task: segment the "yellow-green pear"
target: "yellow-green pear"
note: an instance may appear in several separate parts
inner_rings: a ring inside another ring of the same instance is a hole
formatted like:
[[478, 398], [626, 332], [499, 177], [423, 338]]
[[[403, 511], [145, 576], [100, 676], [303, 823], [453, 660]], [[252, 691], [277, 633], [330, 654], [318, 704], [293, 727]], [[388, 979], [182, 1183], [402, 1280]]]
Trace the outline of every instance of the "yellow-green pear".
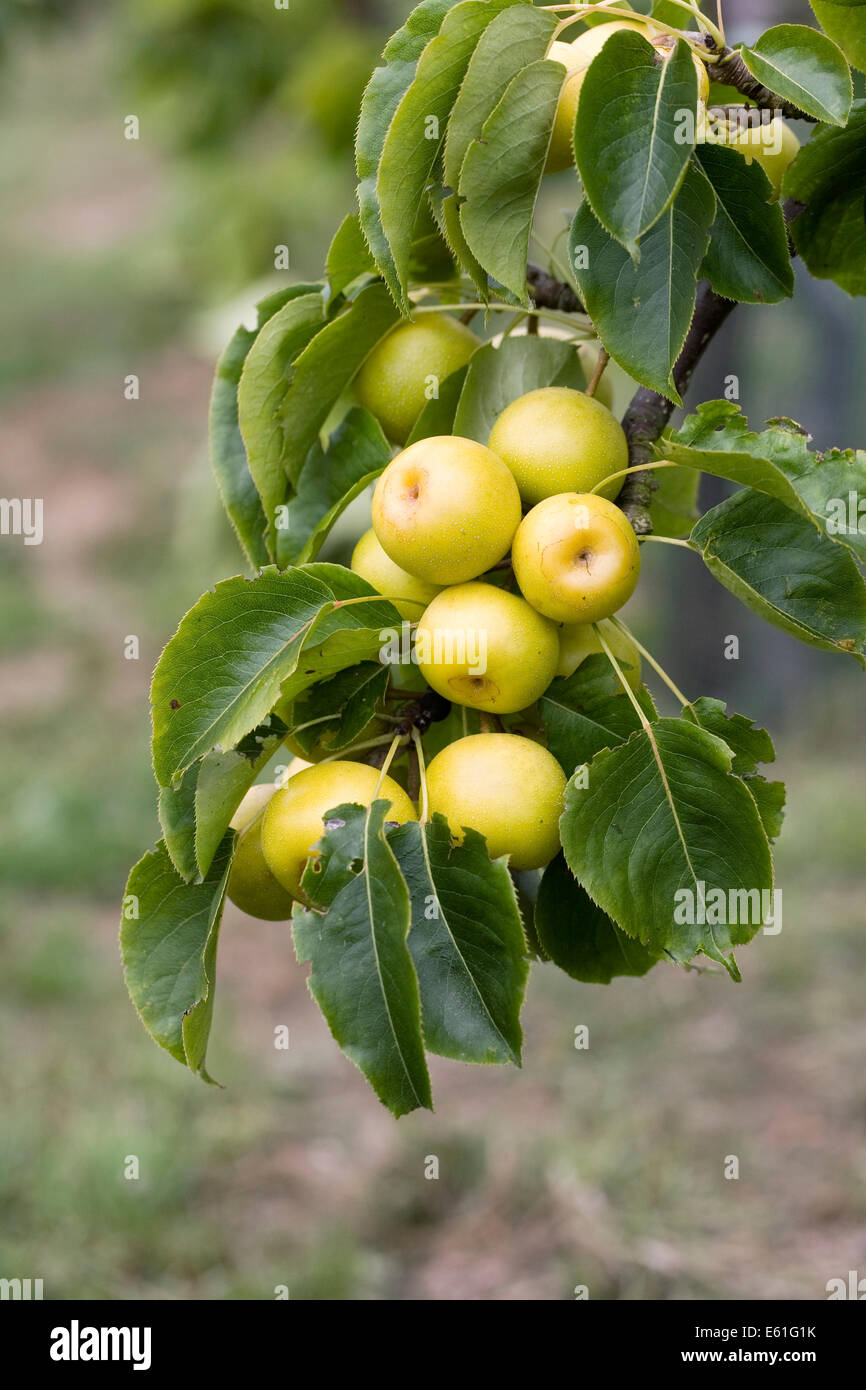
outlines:
[[552, 681], [560, 657], [557, 627], [534, 610], [523, 598], [489, 584], [474, 582], [447, 588], [434, 599], [424, 613], [415, 634], [415, 656], [424, 679], [441, 695], [456, 703], [499, 714], [514, 713], [534, 703]]
[[564, 624], [596, 622], [615, 613], [633, 594], [640, 572], [640, 552], [635, 533], [625, 516], [611, 501], [593, 494], [565, 493], [545, 499], [530, 511], [519, 526], [512, 548], [513, 569], [521, 591], [529, 603], [547, 617]]
[[377, 793], [380, 771], [366, 764], [343, 760], [322, 763], [299, 772], [274, 794], [264, 813], [261, 836], [264, 858], [271, 872], [284, 889], [294, 897], [303, 899], [300, 883], [310, 851], [325, 833], [323, 818], [327, 812], [344, 803], [370, 805], [374, 799], [388, 800], [390, 804], [386, 819], [401, 823], [417, 819], [415, 807], [405, 791], [391, 778], [385, 775]]
[[[523, 502], [530, 507], [550, 496], [569, 491], [588, 492], [611, 475], [628, 466], [628, 444], [622, 427], [607, 407], [596, 398], [568, 387], [546, 387], [534, 390], [516, 399], [499, 415], [490, 433], [488, 447], [505, 462], [514, 476]], [[602, 494], [614, 498], [621, 489], [623, 478], [617, 478], [602, 489]]]
[[427, 401], [437, 395], [442, 381], [465, 364], [481, 342], [468, 327], [447, 314], [423, 313], [414, 320], [400, 323], [372, 350], [355, 378], [354, 389], [358, 401], [378, 419], [386, 435], [397, 444], [404, 444]]
[[270, 783], [253, 786], [248, 790], [229, 824], [238, 834], [227, 886], [227, 895], [234, 904], [249, 915], [263, 920], [282, 921], [291, 918], [293, 898], [275, 879], [264, 858], [261, 845], [261, 832], [264, 810], [275, 793], [274, 785]]
[[432, 760], [426, 772], [430, 814], [440, 812], [447, 818], [453, 837], [462, 839], [462, 830], [467, 827], [484, 834], [491, 857], [509, 856], [512, 868], [526, 870], [543, 867], [557, 854], [560, 844], [558, 824], [562, 811], [566, 778], [557, 760], [534, 740], [509, 733], [485, 733], [467, 736], [448, 745]]
[[742, 123], [738, 122], [715, 128], [715, 141], [729, 145], [745, 156], [748, 162], [755, 160], [760, 164], [769, 179], [776, 197], [780, 195], [784, 176], [789, 166], [799, 151], [800, 143], [796, 134], [779, 115], [767, 121]]
[[[605, 653], [592, 624], [580, 623], [563, 626], [559, 631], [560, 651], [557, 675], [563, 677], [571, 676], [588, 656]], [[620, 630], [610, 619], [601, 619], [598, 624], [604, 639], [619, 664], [628, 683], [634, 691], [641, 685], [641, 659], [637, 648], [631, 638]]]
[[382, 547], [393, 562], [413, 576], [438, 586], [464, 582], [483, 574], [507, 554], [521, 515], [519, 492], [510, 469], [489, 449], [475, 441], [457, 436], [436, 436], [413, 443], [389, 463], [377, 482], [372, 502], [373, 529]]
[[372, 527], [360, 537], [354, 549], [351, 560], [351, 569], [366, 581], [381, 594], [391, 599], [401, 616], [407, 621], [416, 622], [426, 606], [440, 591], [441, 587], [418, 578], [394, 563], [383, 549]]

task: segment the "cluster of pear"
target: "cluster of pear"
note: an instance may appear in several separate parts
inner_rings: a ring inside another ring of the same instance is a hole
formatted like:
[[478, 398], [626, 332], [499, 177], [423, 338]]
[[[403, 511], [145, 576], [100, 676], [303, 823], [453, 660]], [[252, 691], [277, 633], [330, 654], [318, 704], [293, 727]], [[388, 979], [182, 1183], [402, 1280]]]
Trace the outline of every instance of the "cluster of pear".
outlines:
[[[554, 41], [548, 56], [567, 68], [556, 113], [545, 172], [558, 172], [573, 164], [573, 135], [581, 89], [589, 66], [614, 32], [633, 29], [653, 44], [662, 60], [667, 60], [676, 48], [673, 37], [650, 24], [627, 20], [618, 20], [600, 24], [583, 32], [572, 42]], [[693, 59], [698, 79], [697, 138], [699, 143], [721, 143], [735, 149], [747, 159], [757, 161], [769, 177], [775, 196], [779, 196], [785, 171], [799, 150], [799, 142], [795, 133], [779, 115], [752, 123], [736, 118], [749, 109], [744, 106], [739, 113], [727, 111], [724, 117], [713, 117], [707, 110], [710, 86], [706, 63], [694, 52]]]
[[[457, 841], [468, 827], [484, 834], [491, 857], [507, 856], [513, 869], [540, 869], [557, 853], [565, 774], [545, 745], [534, 705], [557, 675], [570, 675], [587, 655], [603, 650], [593, 625], [597, 622], [632, 683], [640, 682], [639, 653], [608, 619], [632, 594], [638, 578], [641, 554], [632, 528], [613, 502], [629, 457], [624, 433], [611, 412], [594, 398], [571, 388], [542, 388], [518, 398], [498, 416], [486, 444], [454, 435], [425, 438], [398, 452], [381, 474], [372, 499], [372, 526], [355, 545], [351, 567], [414, 625], [414, 659], [429, 687], [450, 702], [483, 712], [483, 725], [493, 715], [497, 729], [457, 738], [435, 755], [426, 771], [427, 811], [444, 814]], [[312, 848], [323, 834], [323, 817], [341, 803], [369, 804], [377, 796], [390, 802], [386, 819], [398, 823], [417, 818], [417, 809], [398, 780], [350, 757], [333, 760], [326, 738], [304, 750], [290, 734], [286, 744], [313, 764], [296, 759], [283, 786], [254, 786], [232, 822], [240, 837], [229, 881], [229, 897], [252, 915], [278, 920], [290, 915], [292, 900], [304, 901], [301, 879]], [[371, 355], [356, 383], [356, 393], [397, 443], [406, 437], [423, 403], [424, 381], [454, 369], [455, 358], [479, 342], [468, 330], [439, 314], [399, 325]], [[358, 741], [386, 732], [387, 723], [376, 715]]]

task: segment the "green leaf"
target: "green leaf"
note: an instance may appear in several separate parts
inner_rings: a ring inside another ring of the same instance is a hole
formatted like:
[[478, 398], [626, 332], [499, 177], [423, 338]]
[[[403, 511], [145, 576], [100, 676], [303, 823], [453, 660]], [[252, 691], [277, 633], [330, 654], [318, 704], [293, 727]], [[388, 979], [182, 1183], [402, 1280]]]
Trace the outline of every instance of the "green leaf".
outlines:
[[[600, 749], [625, 742], [641, 725], [640, 719], [605, 655], [595, 655], [585, 659], [570, 677], [556, 677], [539, 701], [539, 709], [547, 731], [547, 746], [569, 778], [579, 766], [590, 761]], [[650, 693], [642, 685], [636, 697], [647, 718], [654, 720], [657, 715]]]
[[660, 456], [768, 494], [819, 527], [834, 541], [866, 560], [866, 525], [860, 530], [860, 498], [866, 498], [866, 452], [831, 450], [823, 455], [810, 452], [809, 438], [796, 423], [782, 419], [771, 421], [761, 434], [750, 431], [748, 422], [736, 404], [722, 400], [702, 403], [677, 432], [666, 432], [656, 448]]
[[[770, 849], [755, 802], [741, 779], [730, 773], [731, 753], [723, 741], [683, 719], [661, 719], [616, 748], [600, 751], [590, 763], [587, 788], [573, 777], [566, 788], [566, 806], [560, 825], [566, 863], [592, 898], [623, 930], [657, 954], [666, 953], [683, 964], [700, 951], [724, 965], [734, 980], [740, 978], [731, 950], [751, 939], [765, 919], [772, 882]], [[722, 921], [702, 911], [702, 900], [712, 892], [724, 894]], [[744, 911], [739, 893], [757, 894], [757, 910]]]
[[448, 823], [440, 814], [424, 827], [410, 821], [389, 834], [389, 842], [409, 888], [413, 918], [408, 942], [420, 985], [423, 1034], [427, 1047], [436, 1054], [467, 1062], [484, 1063], [520, 1062], [522, 1035], [519, 1018], [528, 971], [525, 941], [514, 888], [505, 860], [490, 861], [483, 836], [469, 829], [461, 846], [452, 846]]
[[534, 923], [541, 947], [550, 960], [572, 978], [587, 983], [608, 984], [618, 976], [644, 976], [661, 957], [627, 935], [596, 905], [574, 877], [560, 852], [546, 868], [538, 892]]
[[205, 1069], [205, 1052], [212, 1019], [218, 932], [235, 835], [229, 833], [222, 842], [203, 883], [188, 884], [176, 873], [162, 841], [133, 867], [126, 886], [120, 936], [125, 977], [130, 996], [148, 1033], [160, 1046], [206, 1081], [211, 1081]]
[[420, 1107], [433, 1108], [422, 1038], [418, 983], [407, 942], [410, 920], [409, 893], [393, 853], [382, 834], [387, 801], [378, 800], [369, 808], [344, 805], [329, 812], [327, 830], [306, 870], [301, 884], [313, 905], [312, 909], [295, 908], [293, 932], [298, 961], [312, 963], [309, 987], [340, 1047], [367, 1077], [382, 1102], [397, 1116]]
[[573, 345], [554, 338], [528, 336], [505, 338], [499, 347], [488, 344], [473, 353], [454, 419], [453, 432], [486, 445], [493, 425], [504, 409], [520, 396], [540, 387], [565, 386], [580, 390], [587, 384], [577, 351]]
[[291, 711], [290, 728], [296, 742], [308, 755], [318, 746], [327, 748], [329, 754], [335, 754], [350, 746], [364, 730], [382, 701], [388, 681], [388, 668], [377, 662], [365, 662], [342, 671], [329, 680], [317, 684], [306, 691], [295, 701]]
[[811, 6], [823, 30], [841, 49], [852, 65], [866, 72], [866, 7], [861, 0], [810, 0]]
[[534, 61], [544, 58], [557, 21], [553, 13], [527, 5], [516, 5], [496, 15], [482, 35], [473, 53], [449, 120], [444, 151], [443, 182], [450, 193], [441, 200], [441, 218], [449, 242], [459, 262], [472, 277], [482, 298], [488, 294], [487, 274], [469, 249], [461, 225], [457, 192], [465, 156], [472, 142], [481, 138], [484, 125], [518, 73]]
[[365, 274], [375, 273], [375, 264], [361, 229], [360, 218], [356, 213], [345, 217], [331, 243], [326, 258], [326, 270], [332, 301], [357, 278]]
[[[376, 654], [380, 645], [378, 634], [383, 627], [400, 627], [397, 611], [357, 576], [336, 566], [315, 565], [279, 573], [270, 567], [253, 581], [238, 577], [220, 583], [192, 608], [161, 655], [152, 683], [154, 769], [160, 786], [175, 784], [189, 766], [215, 748], [230, 749], [267, 717], [292, 677], [296, 677], [292, 695], [322, 675]], [[319, 659], [306, 658], [301, 672], [296, 669], [302, 650], [318, 646]], [[343, 602], [348, 597], [369, 595], [372, 601], [353, 605]]]
[[418, 60], [429, 41], [437, 34], [444, 18], [457, 0], [423, 0], [410, 14], [404, 26], [389, 40], [383, 55], [383, 64], [375, 69], [362, 99], [355, 149], [361, 228], [376, 264], [394, 293], [398, 286], [397, 272], [388, 242], [383, 231], [377, 187], [377, 177], [386, 136], [394, 116], [415, 75]]
[[699, 552], [713, 575], [740, 600], [768, 622], [804, 642], [824, 650], [851, 653], [866, 666], [861, 651], [866, 635], [866, 586], [851, 555], [827, 539], [815, 526], [771, 497], [745, 489], [705, 514], [693, 531], [689, 543]]
[[357, 407], [352, 409], [331, 437], [326, 450], [318, 440], [313, 444], [299, 477], [297, 495], [286, 505], [285, 524], [278, 530], [278, 558], [281, 564], [303, 563], [315, 559], [336, 521], [345, 509], [378, 475], [390, 460], [390, 447], [377, 421], [365, 410]]
[[748, 70], [762, 84], [819, 121], [844, 126], [850, 109], [853, 92], [849, 65], [836, 44], [815, 29], [798, 24], [780, 24], [765, 31], [753, 46], [740, 46], [739, 53]]
[[851, 295], [866, 295], [866, 213], [864, 209], [864, 186], [866, 182], [866, 99], [854, 102], [848, 125], [844, 130], [819, 127], [788, 169], [783, 184], [784, 195], [807, 206], [791, 223], [791, 233], [797, 249], [810, 272], [817, 278], [831, 279]]
[[775, 750], [771, 739], [766, 730], [755, 726], [752, 720], [738, 714], [727, 715], [725, 703], [715, 698], [701, 697], [684, 708], [683, 717], [720, 738], [727, 744], [733, 755], [732, 770], [738, 776], [754, 774], [759, 763], [769, 763], [775, 761]]
[[749, 776], [744, 779], [744, 783], [755, 801], [766, 834], [771, 844], [780, 836], [783, 824], [786, 795], [785, 783], [778, 781], [770, 782], [761, 776]]
[[245, 447], [249, 470], [258, 492], [268, 524], [273, 529], [277, 508], [285, 499], [287, 484], [283, 461], [285, 446], [285, 428], [282, 413], [296, 359], [325, 322], [325, 305], [320, 291], [295, 297], [266, 321], [249, 350], [241, 372], [237, 398], [239, 425]]
[[747, 162], [737, 150], [709, 144], [698, 147], [697, 156], [715, 191], [717, 202], [716, 217], [711, 229], [710, 245], [701, 270], [717, 293], [740, 302], [773, 303], [793, 295], [794, 275], [789, 252], [787, 232], [781, 204], [768, 202], [772, 189], [769, 178], [756, 160]]
[[688, 468], [661, 468], [654, 475], [658, 486], [652, 497], [650, 509], [654, 535], [678, 538], [686, 538], [699, 517], [698, 500], [701, 472]]
[[[660, 62], [652, 45], [639, 33], [624, 30], [614, 33], [588, 68], [580, 91], [575, 134], [576, 163], [590, 206], [601, 226], [624, 247], [635, 262], [643, 258], [645, 248], [637, 244], [668, 209], [683, 180], [694, 145], [698, 92], [697, 76], [688, 46], [681, 40], [670, 59]], [[682, 120], [685, 113], [691, 113], [691, 122]]]
[[211, 464], [223, 504], [250, 565], [255, 569], [268, 563], [268, 550], [264, 540], [267, 523], [259, 495], [250, 473], [238, 421], [238, 385], [245, 360], [257, 334], [241, 327], [235, 333], [218, 361], [211, 395], [209, 411], [209, 448]]
[[769, 763], [775, 761], [775, 750], [767, 730], [754, 727], [753, 721], [737, 714], [727, 716], [724, 702], [703, 696], [683, 709], [683, 718], [714, 734], [725, 742], [733, 754], [732, 771], [743, 779], [746, 786], [756, 803], [766, 833], [771, 843], [780, 833], [784, 814], [785, 788], [782, 782], [769, 782], [763, 777], [755, 774], [759, 763]]
[[398, 316], [384, 285], [377, 282], [364, 289], [346, 309], [319, 331], [296, 360], [291, 379], [280, 406], [280, 415], [283, 431], [282, 464], [291, 484], [296, 487], [306, 458], [335, 402], [357, 373], [369, 353], [394, 325]]
[[526, 269], [534, 209], [545, 166], [557, 105], [566, 72], [562, 64], [541, 59], [524, 68], [512, 79], [497, 106], [485, 122], [481, 135], [469, 145], [462, 166], [459, 182], [459, 219], [467, 245], [488, 274], [507, 288], [522, 303], [529, 305]]
[[415, 218], [441, 152], [447, 121], [479, 36], [498, 12], [516, 0], [463, 0], [447, 13], [436, 36], [432, 38], [421, 53], [414, 75], [393, 116], [384, 141], [375, 183], [381, 228], [390, 251], [389, 263], [380, 262], [380, 268], [399, 307], [408, 315], [407, 284]]
[[407, 440], [407, 446], [421, 439], [453, 433], [455, 416], [469, 367], [463, 366], [444, 379], [439, 386], [438, 395], [428, 400], [418, 417]]
[[[690, 166], [676, 199], [641, 243], [641, 261], [635, 265], [620, 244], [602, 228], [586, 201], [579, 207], [570, 232], [570, 254], [582, 300], [606, 349], [635, 380], [681, 405], [681, 399], [673, 381], [673, 367], [681, 350], [694, 313], [697, 274], [709, 243], [709, 231], [715, 215], [715, 197], [708, 181], [695, 164]], [[583, 107], [583, 88], [579, 108]]]
[[294, 670], [280, 682], [281, 700], [291, 702], [312, 685], [362, 661], [379, 657], [383, 642], [382, 629], [400, 631], [401, 618], [393, 606], [358, 575], [340, 565], [315, 562], [303, 567], [302, 572], [322, 581], [334, 596], [336, 602], [322, 612]]

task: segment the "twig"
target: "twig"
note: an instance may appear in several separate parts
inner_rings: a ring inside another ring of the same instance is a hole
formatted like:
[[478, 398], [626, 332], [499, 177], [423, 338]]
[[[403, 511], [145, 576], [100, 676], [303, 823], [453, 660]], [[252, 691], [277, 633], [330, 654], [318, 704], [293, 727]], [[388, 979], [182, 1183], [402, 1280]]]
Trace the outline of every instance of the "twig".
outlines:
[[710, 35], [704, 35], [703, 43], [713, 56], [713, 60], [707, 65], [710, 78], [719, 83], [733, 87], [763, 110], [773, 110], [790, 119], [798, 119], [814, 123], [816, 118], [772, 91], [753, 77], [739, 53], [727, 46], [719, 48]]
[[527, 282], [531, 291], [533, 301], [536, 307], [551, 309], [566, 313], [585, 313], [584, 307], [572, 287], [556, 279], [548, 272], [531, 263], [527, 266]]
[[[705, 281], [698, 292], [695, 313], [680, 356], [674, 368], [674, 381], [681, 396], [685, 392], [695, 369], [707, 345], [734, 309], [735, 302], [717, 295]], [[655, 443], [660, 437], [674, 410], [674, 402], [648, 388], [641, 387], [634, 395], [622, 422], [629, 446], [629, 466], [646, 464], [653, 460]], [[632, 474], [626, 479], [617, 501], [638, 535], [649, 535], [653, 529], [648, 507], [658, 484], [651, 470]]]

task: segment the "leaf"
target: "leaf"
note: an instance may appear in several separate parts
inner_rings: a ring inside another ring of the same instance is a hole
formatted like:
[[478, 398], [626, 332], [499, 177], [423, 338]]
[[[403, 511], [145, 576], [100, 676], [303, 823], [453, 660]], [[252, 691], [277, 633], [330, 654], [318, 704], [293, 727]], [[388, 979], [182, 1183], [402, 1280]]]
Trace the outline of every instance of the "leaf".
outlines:
[[260, 771], [276, 752], [284, 736], [284, 731], [274, 732], [265, 725], [246, 736], [237, 749], [224, 752], [211, 752], [187, 770], [176, 787], [161, 787], [159, 794], [159, 816], [167, 851], [178, 873], [187, 881], [200, 881], [207, 873], [221, 841], [238, 806]]
[[744, 783], [755, 801], [766, 833], [771, 844], [780, 836], [783, 824], [786, 795], [785, 783], [778, 781], [770, 782], [761, 776], [749, 776], [744, 779]]
[[331, 437], [325, 450], [318, 440], [313, 444], [299, 477], [297, 495], [287, 504], [286, 523], [278, 532], [278, 558], [282, 564], [304, 563], [315, 558], [341, 513], [378, 475], [389, 461], [390, 447], [377, 421], [365, 410], [358, 407], [352, 409]]
[[698, 500], [701, 473], [689, 468], [664, 468], [653, 474], [658, 486], [652, 497], [649, 510], [654, 534], [660, 536], [686, 538], [699, 517]]
[[866, 586], [851, 555], [827, 539], [815, 526], [771, 497], [745, 489], [706, 513], [691, 533], [690, 542], [717, 580], [763, 619], [805, 643], [826, 650], [850, 653], [866, 666], [861, 651], [866, 634]]
[[[599, 751], [589, 766], [588, 786], [582, 789], [574, 777], [569, 783], [560, 825], [565, 861], [593, 900], [625, 931], [657, 954], [664, 952], [683, 964], [700, 951], [724, 965], [734, 980], [740, 977], [731, 949], [750, 940], [764, 920], [767, 895], [773, 886], [769, 845], [755, 803], [742, 780], [730, 773], [731, 752], [721, 740], [683, 719], [661, 719], [616, 748]], [[724, 894], [723, 920], [708, 919], [701, 906], [711, 892]], [[741, 910], [740, 893], [758, 894], [758, 912]]]
[[462, 230], [457, 192], [465, 155], [473, 141], [481, 138], [485, 123], [505, 93], [511, 81], [524, 67], [545, 56], [557, 20], [550, 12], [527, 5], [515, 5], [496, 15], [481, 36], [470, 60], [464, 80], [454, 104], [447, 128], [443, 164], [443, 184], [451, 192], [442, 197], [440, 213], [448, 240], [458, 260], [474, 281], [481, 297], [486, 299], [488, 291], [487, 275], [469, 248]]
[[732, 770], [738, 776], [754, 774], [759, 763], [769, 763], [775, 761], [775, 750], [771, 739], [766, 730], [754, 726], [752, 720], [738, 714], [727, 716], [725, 702], [709, 697], [701, 697], [684, 708], [683, 717], [720, 738], [727, 744], [733, 755]]
[[[380, 644], [378, 633], [384, 627], [400, 627], [397, 611], [360, 578], [336, 566], [319, 565], [279, 572], [270, 567], [252, 581], [237, 577], [221, 582], [191, 609], [164, 650], [155, 671], [152, 688], [154, 769], [161, 787], [175, 783], [191, 764], [215, 748], [230, 749], [267, 717], [295, 670], [301, 653], [307, 646], [331, 647], [310, 669], [297, 672], [297, 683], [303, 688], [318, 676], [376, 654]], [[372, 601], [354, 605], [345, 604], [345, 597], [369, 595]]]
[[326, 748], [329, 754], [335, 754], [350, 746], [364, 730], [382, 701], [388, 681], [388, 668], [377, 662], [366, 662], [346, 669], [329, 680], [318, 683], [303, 694], [293, 705], [290, 728], [294, 740], [308, 755], [318, 746]]
[[520, 396], [540, 387], [566, 386], [581, 390], [587, 382], [575, 346], [558, 339], [529, 336], [517, 338], [504, 338], [499, 348], [488, 343], [473, 354], [454, 419], [453, 432], [486, 445], [493, 425], [504, 409]]
[[[645, 248], [637, 243], [654, 226], [669, 207], [684, 178], [694, 143], [698, 93], [697, 75], [688, 46], [681, 40], [671, 57], [660, 63], [653, 47], [642, 35], [626, 29], [613, 34], [587, 69], [581, 88], [575, 130], [576, 163], [588, 202], [602, 228], [624, 247], [633, 261], [642, 260]], [[684, 113], [691, 113], [691, 122], [683, 122]]]
[[267, 320], [256, 336], [243, 365], [238, 388], [238, 418], [251, 476], [256, 486], [268, 525], [273, 528], [277, 508], [285, 499], [287, 484], [283, 461], [285, 442], [282, 410], [297, 357], [325, 322], [325, 306], [320, 292], [311, 292], [294, 298]]
[[376, 196], [381, 227], [390, 255], [378, 263], [399, 308], [408, 315], [407, 283], [415, 218], [441, 151], [447, 121], [478, 38], [498, 12], [516, 0], [462, 0], [445, 16], [435, 37], [431, 38], [418, 59], [416, 70], [397, 107], [385, 136], [376, 177]]
[[529, 304], [526, 269], [534, 209], [543, 173], [565, 70], [561, 63], [539, 60], [522, 69], [511, 81], [500, 101], [486, 121], [480, 136], [468, 146], [459, 178], [459, 220], [467, 244], [480, 265], [525, 305]]
[[765, 31], [753, 46], [740, 46], [738, 51], [749, 72], [762, 84], [819, 121], [844, 126], [850, 109], [853, 92], [849, 65], [836, 44], [815, 29], [798, 24], [780, 24]]
[[806, 205], [791, 223], [792, 238], [809, 271], [817, 278], [830, 279], [851, 295], [866, 295], [866, 211], [864, 207], [864, 187], [866, 183], [866, 99], [854, 102], [847, 127], [843, 130], [819, 127], [787, 170], [783, 184], [784, 195]]
[[427, 1047], [436, 1054], [473, 1063], [520, 1062], [522, 1035], [519, 1018], [528, 972], [525, 941], [514, 888], [505, 860], [490, 861], [483, 836], [469, 829], [461, 846], [452, 846], [447, 821], [438, 813], [426, 827], [411, 821], [393, 830], [388, 839], [410, 891], [413, 918], [408, 942], [420, 985], [423, 1034]]
[[617, 976], [644, 976], [661, 957], [627, 935], [596, 905], [570, 872], [563, 855], [559, 853], [545, 869], [538, 892], [534, 923], [541, 947], [550, 960], [572, 978], [587, 983], [608, 984]]
[[[570, 677], [556, 677], [539, 701], [539, 709], [547, 731], [547, 746], [569, 778], [579, 766], [590, 761], [600, 749], [625, 742], [642, 725], [636, 712], [605, 655], [586, 657]], [[642, 686], [637, 694], [638, 702], [648, 718], [653, 721], [657, 715], [650, 693]]]
[[772, 191], [769, 178], [756, 160], [748, 162], [734, 149], [706, 144], [699, 147], [697, 156], [715, 191], [717, 202], [716, 217], [711, 229], [710, 244], [701, 270], [717, 293], [740, 302], [775, 303], [793, 294], [794, 281], [784, 216], [780, 202], [768, 202]]
[[396, 283], [396, 273], [389, 246], [382, 229], [376, 181], [386, 135], [394, 115], [415, 74], [418, 60], [428, 42], [438, 31], [445, 16], [456, 0], [424, 0], [412, 10], [404, 26], [392, 36], [384, 51], [382, 64], [375, 69], [363, 95], [355, 144], [356, 167], [358, 180], [357, 193], [360, 212], [360, 225], [377, 267], [392, 286]]
[[281, 699], [290, 702], [312, 685], [362, 661], [379, 657], [383, 644], [383, 631], [389, 635], [401, 632], [401, 619], [396, 609], [364, 580], [343, 566], [315, 561], [303, 567], [303, 572], [321, 580], [334, 595], [335, 602], [322, 612], [308, 641], [303, 645], [302, 658], [294, 670], [280, 682]]
[[866, 559], [866, 527], [860, 531], [857, 497], [866, 496], [866, 452], [831, 450], [823, 455], [810, 452], [809, 438], [796, 423], [782, 419], [771, 421], [762, 433], [752, 432], [738, 405], [725, 400], [702, 403], [676, 432], [666, 432], [658, 446], [658, 453], [671, 460], [771, 495], [824, 531], [830, 539], [853, 551], [860, 559]]
[[[126, 885], [121, 933], [121, 949], [127, 988], [144, 1026], [155, 1041], [206, 1081], [211, 1081], [205, 1069], [205, 1052], [212, 1019], [218, 932], [235, 835], [226, 835], [202, 884], [187, 884], [177, 875], [162, 841], [133, 867]], [[127, 915], [134, 905], [137, 917]]]
[[709, 230], [715, 214], [715, 197], [708, 181], [695, 164], [690, 166], [676, 199], [641, 243], [641, 262], [634, 264], [622, 246], [602, 228], [586, 201], [579, 207], [570, 232], [570, 255], [582, 299], [605, 347], [620, 365], [639, 382], [681, 405], [681, 399], [673, 381], [673, 367], [681, 350], [694, 312], [697, 274], [709, 243]]
[[238, 385], [245, 360], [256, 334], [241, 327], [234, 334], [218, 361], [211, 395], [209, 411], [209, 448], [211, 464], [225, 509], [250, 565], [255, 569], [268, 563], [268, 551], [264, 539], [267, 523], [258, 492], [249, 471], [244, 445], [238, 422]]
[[823, 30], [840, 48], [851, 63], [866, 72], [866, 11], [861, 0], [810, 0], [811, 6]]
[[362, 231], [359, 216], [355, 214], [345, 217], [331, 243], [326, 257], [326, 269], [332, 301], [355, 280], [363, 274], [375, 273], [376, 267]]
[[297, 960], [313, 965], [308, 985], [340, 1047], [367, 1077], [382, 1102], [397, 1116], [420, 1107], [433, 1108], [422, 1038], [418, 984], [407, 942], [410, 920], [409, 893], [393, 853], [383, 835], [383, 824], [388, 802], [379, 799], [371, 808], [343, 805], [329, 812], [326, 831], [304, 873], [302, 885], [314, 908], [296, 907], [292, 923]]
[[336, 400], [352, 380], [370, 352], [395, 324], [398, 315], [384, 286], [379, 282], [362, 290], [350, 305], [317, 333], [297, 359], [288, 388], [281, 402], [280, 415], [284, 433], [282, 463], [291, 484], [296, 487], [306, 458]]
[[415, 422], [407, 441], [407, 447], [421, 439], [452, 433], [456, 411], [468, 370], [467, 366], [463, 366], [442, 380], [439, 386], [438, 395], [428, 400]]

